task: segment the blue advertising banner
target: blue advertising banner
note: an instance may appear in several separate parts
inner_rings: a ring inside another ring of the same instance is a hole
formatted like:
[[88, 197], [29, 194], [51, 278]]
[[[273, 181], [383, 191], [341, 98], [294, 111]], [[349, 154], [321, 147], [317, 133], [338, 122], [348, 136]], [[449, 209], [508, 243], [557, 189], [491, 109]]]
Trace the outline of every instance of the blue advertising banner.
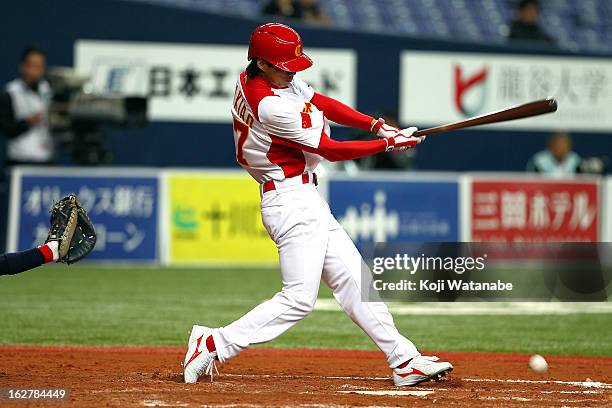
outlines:
[[159, 203], [158, 205], [158, 179], [157, 175], [145, 176], [124, 176], [116, 169], [106, 175], [104, 170], [90, 171], [91, 176], [73, 169], [53, 170], [49, 173], [41, 170], [30, 169], [23, 173], [17, 169], [13, 178], [12, 198], [9, 237], [9, 248], [15, 250], [24, 250], [43, 243], [49, 230], [49, 210], [53, 204], [67, 194], [74, 192], [88, 213], [95, 227], [97, 238], [96, 246], [88, 259], [95, 260], [120, 260], [152, 262], [157, 260], [158, 239], [157, 234]]
[[381, 242], [454, 242], [459, 240], [459, 188], [457, 180], [438, 180], [434, 179], [412, 180], [391, 179], [380, 177], [357, 180], [345, 179], [330, 179], [328, 187], [328, 195], [330, 207], [335, 216], [359, 247], [364, 243]]

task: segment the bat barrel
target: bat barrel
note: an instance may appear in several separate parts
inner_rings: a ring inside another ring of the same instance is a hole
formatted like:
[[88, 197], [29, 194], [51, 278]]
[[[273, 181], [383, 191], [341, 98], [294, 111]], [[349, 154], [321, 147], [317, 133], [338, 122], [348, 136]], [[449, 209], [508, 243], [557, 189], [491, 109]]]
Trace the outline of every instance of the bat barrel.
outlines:
[[414, 136], [420, 136], [446, 132], [471, 127], [508, 121], [536, 116], [549, 113], [556, 111], [558, 107], [557, 102], [553, 97], [547, 99], [539, 100], [474, 117], [466, 119], [461, 121], [422, 130], [415, 132]]

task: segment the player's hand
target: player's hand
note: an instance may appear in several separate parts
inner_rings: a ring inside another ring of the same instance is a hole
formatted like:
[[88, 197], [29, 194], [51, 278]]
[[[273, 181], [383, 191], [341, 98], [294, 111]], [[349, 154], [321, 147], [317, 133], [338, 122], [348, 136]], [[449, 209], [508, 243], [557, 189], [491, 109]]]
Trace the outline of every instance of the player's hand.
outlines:
[[41, 123], [43, 120], [44, 119], [42, 113], [38, 112], [40, 113], [36, 113], [27, 118], [26, 121], [30, 127], [35, 126]]
[[380, 138], [388, 138], [396, 136], [400, 133], [400, 129], [386, 124], [381, 117], [373, 126], [373, 130], [375, 131], [375, 135]]
[[403, 129], [399, 131], [398, 135], [388, 138], [387, 139], [388, 145], [386, 151], [402, 151], [414, 147], [419, 144], [426, 140], [426, 136], [416, 137], [412, 135], [418, 130], [416, 127], [408, 127], [410, 128]]

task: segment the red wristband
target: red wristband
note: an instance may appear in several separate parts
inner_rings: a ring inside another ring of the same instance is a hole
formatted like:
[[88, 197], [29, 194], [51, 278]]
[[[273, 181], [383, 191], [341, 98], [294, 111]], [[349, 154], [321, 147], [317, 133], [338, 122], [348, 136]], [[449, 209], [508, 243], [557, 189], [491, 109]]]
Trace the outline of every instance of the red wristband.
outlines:
[[53, 260], [53, 253], [51, 249], [47, 244], [38, 247], [38, 249], [42, 254], [44, 258], [44, 262], [46, 263], [54, 261]]
[[370, 133], [376, 135], [385, 122], [384, 119], [380, 118], [378, 118], [376, 122], [373, 122], [370, 129]]

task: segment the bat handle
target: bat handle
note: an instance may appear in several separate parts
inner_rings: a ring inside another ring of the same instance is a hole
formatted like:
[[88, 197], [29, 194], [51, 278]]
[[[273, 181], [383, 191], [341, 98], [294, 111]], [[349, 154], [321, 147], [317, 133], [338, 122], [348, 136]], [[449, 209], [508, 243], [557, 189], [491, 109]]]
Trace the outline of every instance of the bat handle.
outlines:
[[421, 129], [423, 130], [418, 130], [414, 132], [412, 136], [418, 137], [421, 136], [425, 136], [430, 134], [433, 132], [429, 132], [428, 129]]

